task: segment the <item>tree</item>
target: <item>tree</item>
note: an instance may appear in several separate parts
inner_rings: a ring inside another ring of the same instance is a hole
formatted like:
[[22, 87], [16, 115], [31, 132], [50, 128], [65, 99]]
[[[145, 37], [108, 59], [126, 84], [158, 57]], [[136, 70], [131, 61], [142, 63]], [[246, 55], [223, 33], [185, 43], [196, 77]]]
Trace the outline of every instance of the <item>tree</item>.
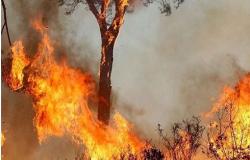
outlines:
[[169, 135], [165, 133], [163, 133], [163, 129], [162, 129], [160, 124], [158, 124], [158, 130], [159, 134], [162, 139], [163, 145], [166, 147], [167, 151], [167, 155], [169, 159], [174, 160], [191, 160], [193, 156], [197, 153], [198, 148], [201, 146], [201, 139], [205, 128], [201, 125], [201, 120], [197, 117], [193, 117], [193, 118], [189, 120], [185, 120], [181, 123], [174, 123], [171, 128], [171, 135]]
[[[89, 9], [95, 17], [98, 23], [100, 31], [101, 37], [101, 58], [99, 71], [100, 73], [99, 79], [98, 102], [98, 119], [106, 124], [109, 123], [111, 103], [111, 75], [113, 60], [113, 51], [115, 42], [119, 33], [121, 27], [124, 21], [124, 16], [126, 12], [129, 5], [133, 4], [136, 0], [59, 0], [59, 5], [64, 5], [68, 7], [66, 13], [68, 14], [72, 13], [75, 9], [77, 5], [81, 3], [87, 5]], [[154, 2], [159, 2], [160, 6], [161, 13], [168, 15], [170, 15], [172, 6], [178, 9], [179, 5], [185, 0], [172, 0], [172, 3], [170, 3], [170, 0], [137, 0], [143, 2], [145, 6]]]

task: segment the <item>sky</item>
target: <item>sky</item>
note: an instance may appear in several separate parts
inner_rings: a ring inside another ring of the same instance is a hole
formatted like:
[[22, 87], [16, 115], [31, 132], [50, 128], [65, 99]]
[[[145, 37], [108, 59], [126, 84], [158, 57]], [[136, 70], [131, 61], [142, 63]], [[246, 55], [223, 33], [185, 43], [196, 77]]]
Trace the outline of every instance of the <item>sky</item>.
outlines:
[[[148, 138], [157, 137], [156, 129], [158, 122], [166, 129], [174, 122], [208, 111], [225, 85], [232, 85], [238, 81], [241, 76], [250, 71], [250, 0], [219, 0], [215, 1], [207, 0], [186, 0], [178, 10], [173, 11], [171, 17], [161, 14], [156, 4], [148, 7], [136, 6], [133, 13], [127, 13], [114, 49], [114, 61], [112, 74], [113, 104], [113, 110], [118, 111], [128, 119], [141, 134]], [[97, 22], [89, 10], [84, 5], [79, 5], [71, 15], [65, 15], [64, 7], [59, 8], [55, 5], [41, 2], [25, 0], [10, 0], [6, 2], [9, 24], [12, 40], [24, 39], [27, 45], [36, 41], [36, 36], [29, 31], [29, 21], [41, 11], [48, 16], [48, 25], [51, 36], [66, 53], [71, 64], [89, 71], [96, 76], [98, 72], [100, 56], [100, 37]], [[59, 148], [64, 151], [65, 156], [70, 156], [75, 150], [68, 150], [66, 146], [76, 146], [68, 140], [62, 140], [52, 137], [43, 144], [39, 145], [36, 139], [32, 121], [33, 113], [30, 99], [20, 93], [12, 93], [2, 82], [2, 108], [4, 127], [13, 139], [6, 148], [6, 154], [11, 159], [20, 158], [31, 159], [37, 156], [41, 156], [55, 148]], [[8, 53], [6, 38], [3, 34], [2, 41], [3, 55]], [[55, 151], [53, 158], [62, 156]], [[15, 151], [13, 155], [9, 156], [10, 148]], [[22, 145], [31, 147], [24, 147], [20, 149]]]

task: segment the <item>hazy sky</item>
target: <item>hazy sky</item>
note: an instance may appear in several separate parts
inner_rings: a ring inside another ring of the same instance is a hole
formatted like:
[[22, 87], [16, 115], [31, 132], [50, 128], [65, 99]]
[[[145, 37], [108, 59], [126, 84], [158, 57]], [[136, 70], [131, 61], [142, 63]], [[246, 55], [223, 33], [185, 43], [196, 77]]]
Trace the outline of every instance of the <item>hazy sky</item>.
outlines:
[[[135, 128], [139, 128], [145, 135], [149, 137], [154, 134], [158, 122], [167, 127], [172, 122], [180, 120], [209, 110], [219, 93], [226, 84], [232, 85], [237, 81], [240, 76], [250, 70], [250, 0], [187, 0], [182, 6], [170, 16], [167, 17], [161, 14], [156, 4], [149, 7], [136, 7], [134, 12], [126, 15], [125, 22], [122, 28], [116, 43], [114, 51], [114, 62], [112, 76], [114, 103], [113, 107], [117, 109], [131, 121], [135, 123]], [[50, 14], [52, 20], [49, 23], [50, 27], [50, 31], [55, 40], [61, 40], [60, 44], [68, 51], [68, 55], [71, 61], [82, 67], [88, 67], [95, 76], [98, 72], [100, 53], [100, 37], [98, 27], [93, 15], [81, 4], [72, 15], [68, 16], [64, 14], [65, 10], [61, 8], [57, 11]], [[35, 1], [21, 0], [23, 1], [11, 0], [7, 2], [10, 30], [12, 34], [13, 40], [20, 38], [27, 39], [27, 19], [33, 18], [39, 10], [39, 4]], [[8, 104], [11, 109], [6, 111], [15, 114], [13, 110], [19, 99], [20, 102], [20, 95], [11, 93], [4, 87], [2, 97], [8, 101], [14, 97], [13, 102]], [[36, 151], [40, 154], [43, 150]], [[57, 20], [53, 21], [55, 16]], [[32, 104], [29, 102], [29, 108]], [[8, 125], [10, 129], [13, 126]]]

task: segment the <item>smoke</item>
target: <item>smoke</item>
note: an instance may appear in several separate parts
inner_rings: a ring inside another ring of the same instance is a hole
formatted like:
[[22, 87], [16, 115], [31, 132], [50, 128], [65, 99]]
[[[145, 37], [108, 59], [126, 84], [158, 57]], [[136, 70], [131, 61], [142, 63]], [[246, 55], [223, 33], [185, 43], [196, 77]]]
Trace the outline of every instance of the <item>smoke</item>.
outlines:
[[[169, 17], [160, 14], [158, 8], [153, 6], [136, 11], [134, 14], [127, 15], [126, 19], [117, 43], [115, 47], [115, 52], [113, 72], [113, 87], [116, 91], [119, 97], [119, 102], [118, 106], [119, 110], [132, 119], [147, 137], [156, 137], [155, 127], [158, 122], [167, 128], [171, 123], [209, 110], [211, 106], [224, 86], [233, 84], [246, 72], [250, 70], [249, 62], [250, 58], [249, 37], [250, 29], [249, 16], [250, 18], [249, 1], [225, 1], [221, 0], [215, 2], [190, 0], [185, 3]], [[143, 110], [143, 114], [139, 115], [132, 112], [127, 112], [122, 105], [123, 102], [128, 103], [136, 110]]]
[[26, 158], [28, 153], [32, 152], [38, 145], [36, 140], [35, 135], [34, 129], [32, 125], [32, 121], [34, 114], [32, 110], [31, 101], [25, 96], [23, 94], [17, 93], [14, 94], [7, 89], [6, 87], [2, 87], [2, 96], [3, 94], [2, 101], [2, 130], [4, 133], [6, 137], [6, 141], [5, 146], [2, 151], [4, 158], [11, 159], [24, 159]]
[[[112, 75], [113, 95], [113, 107], [134, 123], [135, 128], [148, 138], [158, 139], [155, 130], [158, 122], [167, 128], [173, 122], [181, 120], [208, 110], [216, 99], [219, 93], [226, 84], [233, 84], [245, 73], [250, 70], [250, 50], [249, 46], [250, 22], [250, 2], [246, 0], [219, 0], [215, 2], [207, 0], [202, 1], [188, 0], [182, 6], [169, 17], [162, 15], [156, 5], [138, 9], [135, 8], [131, 14], [127, 14], [114, 50], [114, 63]], [[40, 36], [31, 29], [30, 21], [39, 14], [44, 15], [44, 23], [48, 25], [49, 31], [56, 43], [58, 56], [67, 55], [71, 64], [97, 75], [100, 55], [100, 39], [99, 30], [95, 18], [83, 5], [79, 5], [71, 15], [65, 15], [64, 7], [57, 8], [57, 1], [11, 0], [6, 2], [9, 24], [12, 40], [24, 39], [29, 53], [33, 54], [36, 50]], [[72, 158], [77, 147], [66, 137], [60, 138], [51, 138], [41, 145], [37, 142], [35, 130], [32, 124], [33, 112], [30, 99], [19, 93], [13, 93], [3, 86], [2, 91], [2, 108], [3, 118], [8, 135], [4, 152], [7, 159], [41, 159]], [[2, 45], [5, 53], [9, 52], [4, 38]], [[60, 155], [59, 151], [64, 154]]]

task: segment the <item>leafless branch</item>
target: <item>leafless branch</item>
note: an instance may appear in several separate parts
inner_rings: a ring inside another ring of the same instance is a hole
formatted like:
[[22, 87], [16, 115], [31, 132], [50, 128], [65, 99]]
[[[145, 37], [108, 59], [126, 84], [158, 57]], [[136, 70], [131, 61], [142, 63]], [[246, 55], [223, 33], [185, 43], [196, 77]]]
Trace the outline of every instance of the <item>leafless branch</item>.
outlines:
[[3, 33], [3, 29], [6, 28], [7, 35], [9, 44], [11, 46], [12, 45], [9, 33], [8, 25], [7, 18], [6, 8], [4, 0], [1, 0], [3, 10], [4, 18], [4, 26], [3, 24], [1, 31], [1, 35]]

